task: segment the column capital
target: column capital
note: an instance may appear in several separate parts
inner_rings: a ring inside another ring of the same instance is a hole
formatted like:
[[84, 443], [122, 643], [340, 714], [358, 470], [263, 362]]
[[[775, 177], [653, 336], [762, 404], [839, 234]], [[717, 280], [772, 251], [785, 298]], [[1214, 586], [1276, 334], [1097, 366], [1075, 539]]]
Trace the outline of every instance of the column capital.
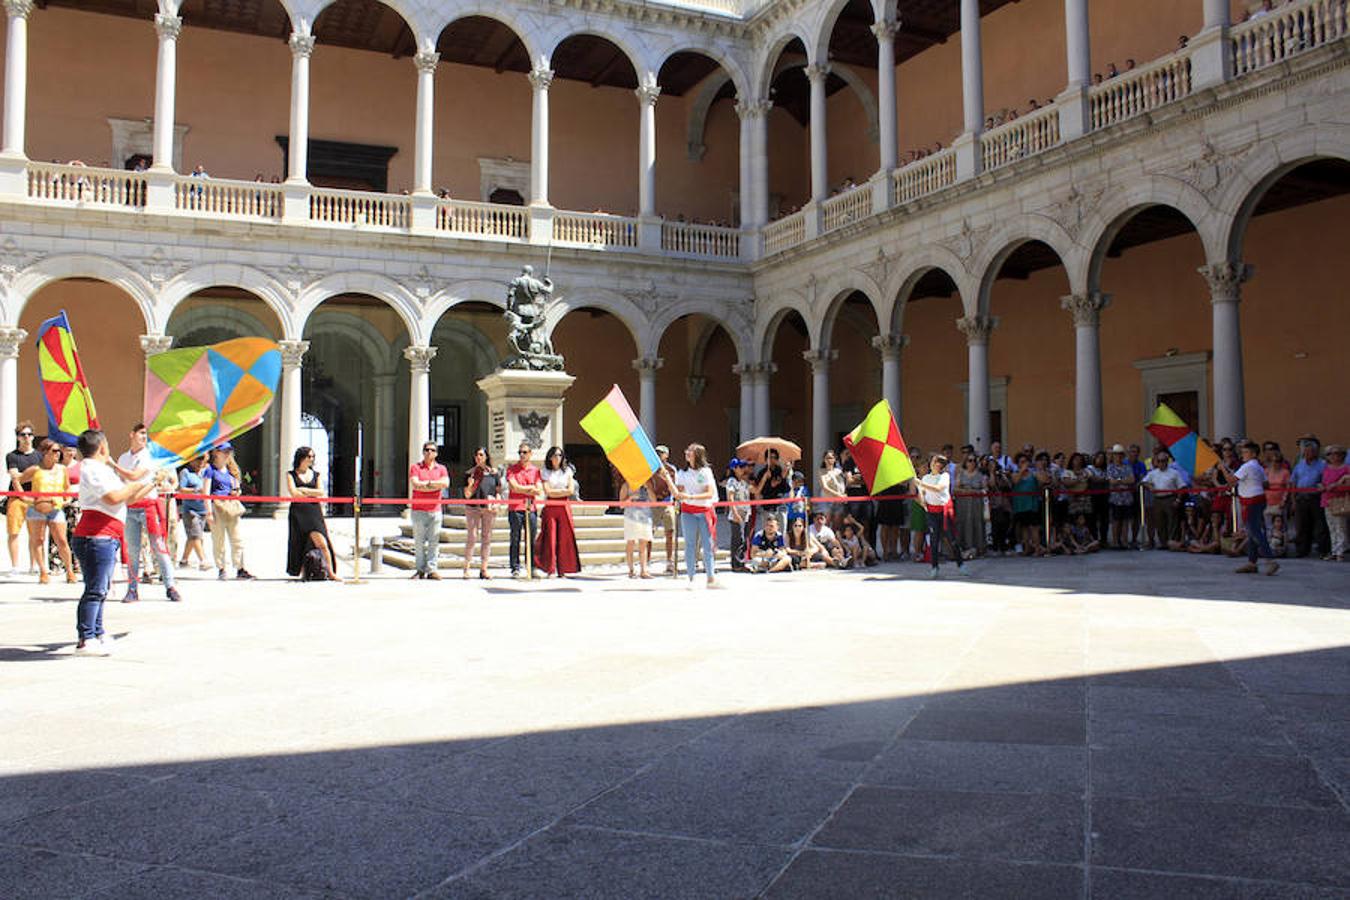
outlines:
[[809, 81], [813, 83], [819, 82], [823, 83], [831, 71], [831, 67], [829, 63], [814, 63], [805, 67], [804, 71]]
[[634, 92], [643, 106], [654, 106], [661, 92], [661, 87], [657, 82], [655, 73], [646, 73], [641, 80]]
[[762, 379], [766, 379], [778, 373], [778, 367], [776, 363], [772, 362], [760, 362], [753, 365], [753, 368]]
[[643, 357], [632, 361], [632, 367], [639, 372], [640, 378], [654, 378], [656, 373], [664, 364], [664, 359], [659, 357]]
[[4, 5], [7, 13], [10, 18], [18, 18], [27, 19], [31, 14], [34, 8], [34, 0], [4, 0]]
[[295, 369], [301, 366], [303, 357], [310, 347], [310, 342], [303, 340], [282, 340], [277, 342], [281, 352], [283, 370]]
[[803, 351], [802, 355], [804, 360], [810, 364], [813, 374], [828, 370], [829, 364], [838, 358], [838, 351], [834, 349], [814, 349]]
[[892, 333], [873, 336], [870, 343], [881, 355], [884, 360], [898, 360], [903, 350], [910, 342], [910, 337], [906, 335]]
[[1063, 296], [1061, 300], [1061, 308], [1071, 313], [1074, 327], [1097, 327], [1100, 323], [1100, 312], [1111, 304], [1112, 295], [1100, 292], [1090, 292], [1085, 294], [1074, 294]]
[[424, 74], [433, 74], [440, 60], [440, 54], [434, 51], [423, 50], [417, 52], [413, 57], [414, 64], [419, 73]]
[[176, 40], [179, 36], [182, 26], [182, 20], [181, 16], [157, 13], [154, 18], [155, 29], [161, 39]]
[[987, 344], [992, 333], [998, 325], [998, 318], [990, 316], [967, 316], [956, 320], [957, 328], [966, 335], [968, 345], [978, 345]]
[[294, 59], [309, 59], [312, 55], [315, 45], [315, 39], [312, 34], [297, 32], [293, 32], [287, 41]]
[[413, 373], [425, 373], [429, 372], [431, 361], [436, 355], [438, 347], [429, 345], [414, 345], [403, 349], [403, 356], [410, 362], [410, 368]]
[[23, 343], [29, 334], [26, 330], [16, 327], [0, 327], [0, 359], [9, 359], [18, 357]]
[[752, 380], [757, 372], [757, 366], [753, 363], [734, 364], [731, 370], [734, 375], [743, 380]]
[[755, 119], [765, 117], [774, 105], [771, 99], [738, 99], [735, 103], [734, 108], [737, 115], [742, 119]]
[[554, 77], [554, 70], [544, 67], [536, 67], [531, 70], [528, 76], [530, 82], [535, 90], [544, 91], [548, 90]]
[[1241, 302], [1241, 285], [1254, 275], [1254, 266], [1240, 262], [1225, 261], [1200, 267], [1198, 271], [1206, 280], [1211, 292], [1211, 300], [1213, 304]]
[[139, 343], [143, 353], [147, 358], [160, 353], [166, 352], [172, 348], [174, 337], [162, 334], [147, 334], [139, 336]]
[[879, 42], [885, 40], [893, 40], [900, 27], [900, 22], [898, 18], [892, 19], [886, 19], [876, 22], [870, 26], [870, 29]]

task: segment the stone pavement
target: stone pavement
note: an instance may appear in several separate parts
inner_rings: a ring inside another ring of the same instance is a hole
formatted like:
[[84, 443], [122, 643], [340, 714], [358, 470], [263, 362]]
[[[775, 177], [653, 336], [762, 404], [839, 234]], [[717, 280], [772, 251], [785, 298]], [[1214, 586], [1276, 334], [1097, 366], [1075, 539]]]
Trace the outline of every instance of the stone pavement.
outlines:
[[[729, 577], [722, 593], [604, 575], [541, 583], [380, 580], [341, 586], [187, 579], [182, 606], [148, 586], [139, 606], [109, 605], [106, 623], [124, 640], [113, 658], [72, 657], [75, 588], [0, 584], [0, 897], [618, 897], [1347, 897], [1350, 880], [1350, 567], [1291, 560], [1277, 578], [1234, 576], [1230, 560], [1136, 552], [1057, 560], [991, 560], [974, 565], [974, 578], [930, 581], [908, 563], [857, 573]], [[280, 555], [269, 523], [248, 523], [254, 572], [275, 572]]]

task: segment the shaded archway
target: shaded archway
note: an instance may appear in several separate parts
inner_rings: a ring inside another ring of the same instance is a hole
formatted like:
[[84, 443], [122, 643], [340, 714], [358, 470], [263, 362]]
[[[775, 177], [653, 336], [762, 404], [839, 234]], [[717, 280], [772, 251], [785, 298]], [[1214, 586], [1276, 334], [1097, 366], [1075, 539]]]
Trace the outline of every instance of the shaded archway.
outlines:
[[[735, 107], [738, 97], [734, 78], [724, 65], [705, 53], [693, 49], [672, 53], [662, 64], [656, 77], [661, 93], [656, 106], [656, 209], [664, 219], [726, 226], [739, 225], [742, 211], [738, 201], [745, 186], [740, 183], [749, 173], [741, 171], [741, 130]], [[686, 134], [685, 123], [694, 107], [699, 106], [705, 127], [696, 139]]]
[[[640, 107], [632, 92], [639, 87], [636, 63], [617, 43], [596, 34], [572, 34], [557, 44], [550, 57], [555, 77], [549, 89], [550, 121], [570, 123], [569, 141], [550, 141], [550, 198], [555, 207], [632, 216], [638, 213], [638, 186], [637, 169]], [[596, 172], [609, 173], [597, 180]]]
[[[804, 70], [807, 55], [805, 45], [800, 38], [793, 36], [769, 59], [767, 93], [772, 104], [765, 127], [767, 131], [768, 195], [766, 199], [768, 220], [772, 221], [797, 211], [809, 200], [811, 195], [810, 162], [808, 146], [810, 111], [810, 86]], [[779, 68], [784, 59], [791, 59], [800, 63]]]
[[854, 69], [867, 73], [868, 78], [875, 79], [878, 62], [878, 41], [871, 28], [877, 17], [871, 0], [843, 0], [833, 15], [826, 48], [832, 70], [831, 79], [826, 85], [827, 103], [830, 121], [837, 126], [847, 123], [850, 128], [834, 127], [827, 135], [830, 186], [835, 191], [865, 182], [879, 167], [880, 160], [875, 108], [860, 108], [856, 102], [862, 100], [854, 91], [846, 90], [845, 70]]
[[718, 474], [740, 439], [740, 401], [739, 384], [733, 370], [740, 360], [734, 339], [724, 323], [705, 315], [691, 314], [678, 318], [666, 327], [660, 337], [657, 356], [664, 362], [656, 375], [657, 427], [653, 440], [677, 449], [698, 441], [706, 446]]
[[451, 469], [452, 483], [457, 484], [460, 473], [471, 464], [474, 448], [490, 445], [486, 399], [477, 386], [478, 380], [496, 370], [510, 352], [506, 345], [506, 333], [501, 323], [501, 308], [489, 302], [469, 300], [458, 302], [437, 320], [431, 334], [430, 344], [438, 349], [430, 371], [429, 401], [431, 424], [428, 437], [440, 446], [439, 461]]
[[809, 452], [811, 433], [810, 401], [811, 370], [803, 354], [812, 349], [812, 334], [806, 319], [798, 310], [790, 308], [781, 312], [770, 325], [765, 335], [765, 360], [772, 363], [776, 370], [767, 374], [767, 386], [759, 388], [761, 397], [767, 399], [766, 409], [760, 410], [760, 400], [756, 401], [757, 430], [784, 437], [801, 445], [804, 453]]
[[964, 305], [958, 285], [947, 269], [937, 266], [925, 266], [908, 275], [902, 283], [889, 320], [889, 336], [894, 338], [888, 351], [899, 356], [901, 408], [897, 412], [906, 441], [915, 447], [930, 449], [952, 441], [953, 437], [964, 433], [966, 406], [962, 385], [968, 377], [965, 338], [952, 324], [963, 315]]

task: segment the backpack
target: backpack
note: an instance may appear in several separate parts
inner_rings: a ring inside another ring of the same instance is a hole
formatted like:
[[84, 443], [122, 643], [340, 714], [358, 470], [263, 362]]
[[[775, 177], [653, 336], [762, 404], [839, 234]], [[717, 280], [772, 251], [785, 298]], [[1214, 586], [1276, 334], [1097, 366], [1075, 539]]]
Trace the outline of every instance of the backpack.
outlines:
[[330, 575], [325, 554], [320, 548], [315, 547], [307, 551], [302, 561], [300, 577], [302, 581], [327, 581]]

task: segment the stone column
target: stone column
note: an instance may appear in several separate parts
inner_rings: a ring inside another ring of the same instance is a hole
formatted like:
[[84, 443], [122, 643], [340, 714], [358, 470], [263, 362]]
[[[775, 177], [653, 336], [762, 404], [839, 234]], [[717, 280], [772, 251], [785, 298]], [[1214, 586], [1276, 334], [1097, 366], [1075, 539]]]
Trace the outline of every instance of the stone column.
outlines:
[[1191, 58], [1193, 91], [1199, 91], [1230, 80], [1233, 72], [1233, 56], [1228, 37], [1231, 18], [1228, 0], [1204, 0], [1204, 26], [1201, 32], [1193, 37], [1189, 45]]
[[431, 361], [437, 353], [437, 346], [410, 346], [404, 349], [403, 354], [410, 364], [409, 429], [409, 460], [421, 459], [420, 449], [428, 437], [430, 413], [429, 382], [429, 372]]
[[310, 345], [310, 341], [298, 340], [283, 340], [278, 342], [282, 359], [279, 450], [278, 468], [282, 479], [289, 468], [294, 452], [300, 444], [300, 435], [302, 424], [302, 360]]
[[155, 29], [158, 35], [158, 59], [157, 63], [155, 116], [153, 130], [153, 168], [163, 171], [173, 171], [173, 149], [176, 81], [176, 42], [182, 27], [182, 18], [175, 15], [156, 14], [154, 18]]
[[[23, 328], [5, 326], [0, 328], [0, 433], [8, 442], [14, 433], [18, 419], [18, 359], [21, 348], [28, 334]], [[0, 482], [8, 486], [8, 477], [7, 472], [0, 476]]]
[[902, 424], [901, 361], [903, 349], [909, 344], [909, 336], [897, 334], [883, 334], [872, 338], [872, 346], [880, 353], [882, 360], [882, 395], [889, 405], [897, 424]]
[[772, 100], [764, 99], [756, 102], [756, 112], [752, 119], [752, 130], [753, 134], [752, 155], [753, 196], [755, 207], [754, 225], [761, 227], [768, 222], [770, 197], [769, 184], [767, 134], [768, 118], [773, 105]]
[[777, 364], [770, 362], [763, 362], [756, 365], [755, 396], [754, 404], [755, 414], [755, 437], [770, 436], [772, 427], [771, 387], [772, 379], [778, 369]]
[[811, 197], [813, 202], [820, 203], [829, 198], [827, 139], [826, 84], [831, 70], [828, 63], [816, 63], [806, 67], [805, 72], [810, 84], [810, 144], [811, 166]]
[[[408, 488], [402, 477], [403, 472], [397, 463], [397, 443], [394, 424], [396, 372], [374, 374], [371, 379], [375, 408], [375, 426], [371, 439], [368, 453], [377, 474], [367, 491], [367, 495], [396, 496], [401, 494]], [[420, 442], [416, 459], [421, 459]]]
[[743, 229], [753, 227], [755, 223], [755, 209], [753, 163], [754, 126], [753, 117], [756, 104], [737, 100], [735, 110], [739, 120], [739, 181], [741, 226]]
[[739, 364], [732, 368], [733, 374], [739, 379], [740, 395], [739, 423], [740, 441], [745, 441], [755, 436], [755, 371], [753, 365]]
[[1061, 300], [1061, 307], [1071, 313], [1075, 330], [1076, 351], [1075, 414], [1076, 449], [1089, 455], [1103, 448], [1103, 409], [1099, 333], [1101, 310], [1110, 305], [1111, 295], [1098, 292], [1065, 296]]
[[[825, 451], [830, 445], [830, 425], [831, 415], [829, 376], [829, 364], [839, 355], [836, 349], [803, 351], [803, 358], [809, 363], [812, 373], [812, 436], [811, 455], [806, 462], [805, 471], [819, 473], [819, 462]], [[818, 482], [813, 485], [816, 491], [821, 490]]]
[[554, 75], [553, 70], [537, 66], [528, 75], [533, 90], [531, 148], [531, 205], [548, 206], [549, 144], [549, 123], [548, 90]]
[[639, 404], [639, 419], [643, 428], [654, 443], [659, 443], [656, 433], [656, 385], [657, 371], [664, 365], [664, 359], [657, 357], [644, 357], [633, 361], [632, 366], [638, 372], [640, 381]]
[[1237, 439], [1246, 436], [1244, 371], [1240, 327], [1241, 285], [1252, 277], [1255, 268], [1240, 262], [1220, 262], [1199, 268], [1209, 285], [1212, 304], [1213, 366], [1213, 438], [1231, 437]]
[[654, 109], [661, 90], [656, 81], [656, 73], [646, 73], [635, 92], [639, 102], [640, 111], [639, 120], [639, 216], [643, 218], [655, 217], [656, 122]]
[[309, 33], [292, 33], [288, 43], [292, 54], [292, 70], [290, 116], [290, 130], [288, 148], [288, 182], [307, 183], [307, 155], [309, 135], [309, 66], [316, 39]]
[[1229, 27], [1231, 14], [1229, 0], [1204, 0], [1204, 29]]
[[980, 11], [979, 0], [961, 0], [961, 31], [963, 103], [964, 115], [964, 132], [977, 135], [982, 129], [985, 116]]
[[[4, 117], [3, 122], [3, 156], [25, 159], [26, 82], [27, 68], [27, 20], [33, 9], [33, 0], [3, 0], [8, 18], [5, 65]], [[13, 428], [5, 432], [6, 441]]]
[[1091, 81], [1090, 38], [1088, 0], [1065, 0], [1065, 14], [1067, 45], [1067, 67], [1068, 79], [1067, 84], [1069, 88], [1086, 87]]
[[440, 58], [437, 52], [424, 50], [416, 53], [413, 60], [418, 73], [417, 83], [414, 168], [413, 189], [415, 193], [432, 193], [432, 173], [434, 125], [434, 83], [435, 71]]
[[968, 426], [967, 439], [980, 454], [988, 451], [990, 442], [989, 428], [990, 412], [990, 387], [988, 357], [988, 344], [990, 336], [997, 324], [997, 318], [988, 316], [968, 316], [957, 320], [957, 326], [966, 335], [968, 344]]
[[878, 42], [878, 91], [880, 146], [880, 170], [885, 174], [898, 166], [898, 148], [894, 38], [898, 27], [898, 22], [894, 20], [883, 20], [872, 25], [871, 29]]

